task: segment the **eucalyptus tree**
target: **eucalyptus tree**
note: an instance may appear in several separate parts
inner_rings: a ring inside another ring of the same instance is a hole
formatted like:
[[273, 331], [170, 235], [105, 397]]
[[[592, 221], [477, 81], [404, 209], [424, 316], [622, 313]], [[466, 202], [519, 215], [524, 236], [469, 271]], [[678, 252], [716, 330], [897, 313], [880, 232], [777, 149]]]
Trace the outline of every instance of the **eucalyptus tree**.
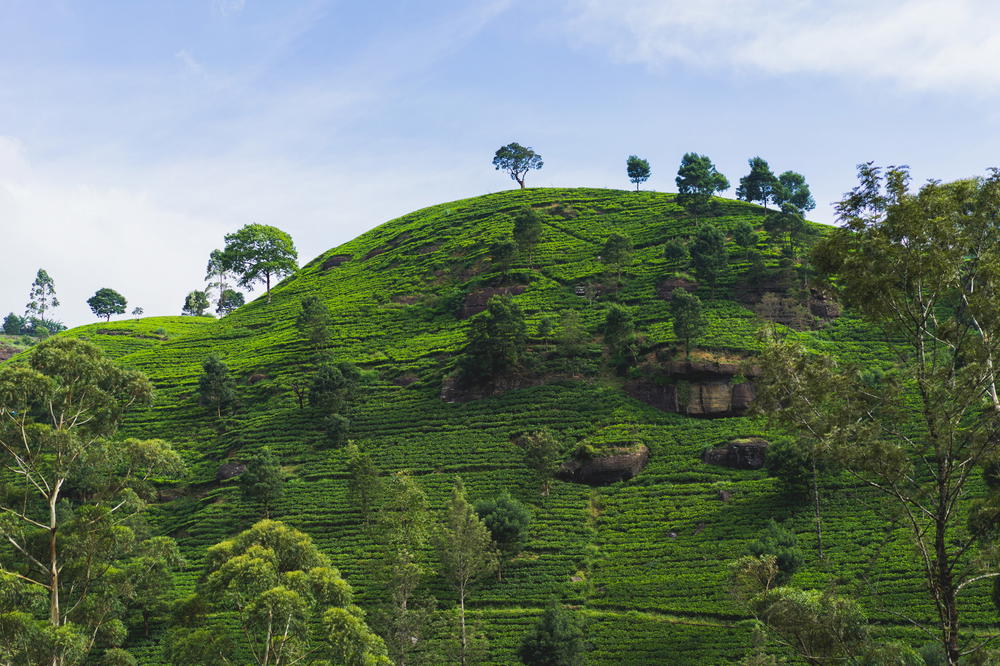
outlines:
[[516, 181], [523, 190], [525, 186], [525, 178], [528, 171], [541, 169], [543, 165], [543, 159], [532, 148], [523, 146], [515, 141], [499, 148], [496, 152], [492, 162], [494, 169], [507, 172], [511, 179]]

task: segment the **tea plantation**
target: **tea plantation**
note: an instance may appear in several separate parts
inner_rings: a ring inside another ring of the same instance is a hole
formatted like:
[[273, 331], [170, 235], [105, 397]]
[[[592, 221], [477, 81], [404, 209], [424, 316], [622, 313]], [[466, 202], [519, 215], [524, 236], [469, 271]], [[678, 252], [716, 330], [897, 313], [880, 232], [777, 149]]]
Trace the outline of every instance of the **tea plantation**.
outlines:
[[[664, 411], [631, 397], [625, 388], [642, 370], [618, 372], [608, 362], [599, 331], [610, 301], [628, 308], [639, 332], [641, 365], [649, 369], [680, 355], [668, 308], [671, 283], [694, 287], [706, 308], [708, 330], [696, 343], [695, 360], [738, 363], [759, 347], [760, 320], [752, 303], [781, 269], [784, 239], [768, 239], [759, 206], [717, 198], [709, 213], [690, 214], [668, 193], [536, 188], [498, 193], [435, 206], [395, 219], [317, 258], [273, 289], [271, 304], [261, 297], [221, 319], [168, 317], [95, 324], [61, 334], [93, 340], [122, 363], [143, 370], [157, 385], [155, 406], [129, 416], [127, 433], [169, 439], [184, 453], [191, 474], [181, 482], [165, 485], [151, 516], [155, 529], [178, 540], [188, 561], [177, 594], [192, 589], [205, 548], [247, 527], [260, 517], [259, 508], [242, 502], [234, 479], [216, 480], [219, 467], [268, 445], [280, 458], [287, 478], [284, 495], [270, 516], [311, 534], [357, 592], [362, 605], [372, 606], [380, 593], [374, 565], [375, 546], [347, 497], [346, 454], [324, 444], [320, 414], [300, 405], [292, 386], [307, 384], [313, 352], [294, 324], [303, 297], [317, 294], [331, 310], [334, 360], [354, 363], [364, 371], [363, 391], [352, 409], [350, 439], [371, 453], [383, 474], [409, 469], [439, 510], [458, 474], [474, 500], [507, 490], [533, 508], [528, 547], [505, 569], [503, 581], [487, 580], [470, 594], [471, 621], [489, 638], [489, 664], [516, 664], [515, 650], [524, 633], [552, 596], [578, 609], [586, 622], [590, 664], [720, 664], [738, 661], [752, 645], [751, 629], [727, 589], [727, 563], [738, 557], [772, 517], [795, 529], [807, 558], [795, 580], [804, 587], [832, 584], [862, 601], [879, 634], [922, 641], [887, 607], [921, 617], [931, 614], [905, 533], [894, 530], [874, 508], [881, 499], [846, 479], [835, 479], [823, 497], [825, 560], [816, 556], [809, 501], [787, 493], [764, 470], [739, 470], [702, 463], [702, 450], [738, 437], [770, 436], [763, 421], [754, 417], [697, 418]], [[455, 367], [475, 303], [497, 290], [509, 291], [526, 316], [532, 347], [522, 385], [486, 397], [451, 402], [441, 399], [442, 383]], [[511, 438], [519, 432], [547, 427], [564, 438], [568, 452], [580, 443], [642, 442], [650, 451], [649, 464], [633, 479], [598, 487], [558, 481], [544, 498]], [[886, 345], [847, 314], [813, 325], [778, 329], [816, 349], [876, 365], [889, 357]], [[706, 221], [726, 233], [729, 262], [715, 286], [698, 285], [662, 252], [667, 241], [688, 239]], [[204, 358], [218, 354], [237, 379], [239, 408], [223, 422], [198, 402], [197, 384]], [[512, 215], [526, 205], [540, 212], [544, 230], [537, 246], [501, 269], [490, 258], [490, 244], [511, 237]], [[636, 249], [617, 286], [616, 270], [600, 261], [604, 241], [614, 232], [630, 237]], [[728, 235], [744, 221], [757, 228], [766, 275], [751, 278], [747, 252]], [[573, 359], [559, 352], [560, 317], [576, 311], [588, 338]], [[964, 619], [985, 628], [997, 614], [985, 592], [964, 599]], [[128, 648], [145, 664], [164, 663], [155, 637], [133, 638]], [[442, 579], [427, 581], [443, 614], [455, 601]], [[554, 322], [553, 334], [536, 332], [546, 318]]]

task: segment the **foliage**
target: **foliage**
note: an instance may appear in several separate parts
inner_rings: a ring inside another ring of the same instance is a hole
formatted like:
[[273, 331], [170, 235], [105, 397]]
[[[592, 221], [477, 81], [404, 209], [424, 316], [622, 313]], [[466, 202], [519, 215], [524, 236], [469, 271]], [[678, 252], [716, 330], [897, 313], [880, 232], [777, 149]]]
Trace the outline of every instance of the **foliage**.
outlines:
[[490, 298], [486, 310], [472, 319], [462, 362], [465, 379], [474, 382], [488, 381], [517, 369], [524, 353], [527, 332], [522, 311], [508, 295], [497, 295]]
[[701, 301], [697, 296], [682, 288], [676, 288], [671, 292], [670, 311], [673, 322], [673, 330], [676, 337], [684, 343], [686, 357], [690, 357], [690, 348], [692, 341], [696, 340], [705, 332], [706, 322], [703, 315]]
[[527, 206], [520, 209], [514, 216], [513, 237], [519, 251], [526, 252], [530, 260], [531, 250], [541, 241], [542, 231], [541, 217], [538, 212], [533, 208]]
[[26, 316], [37, 316], [40, 320], [45, 321], [46, 311], [58, 307], [59, 303], [55, 292], [54, 281], [44, 269], [39, 268], [30, 289], [29, 296], [29, 301], [26, 307]]
[[499, 495], [476, 502], [475, 511], [489, 531], [500, 556], [498, 564], [498, 575], [503, 560], [509, 560], [522, 550], [528, 535], [527, 530], [532, 518], [532, 514], [528, 507], [511, 496], [509, 492], [505, 491]]
[[3, 319], [3, 332], [8, 335], [16, 335], [21, 334], [25, 325], [25, 319], [11, 312]]
[[627, 159], [627, 174], [630, 181], [636, 185], [636, 192], [639, 188], [639, 185], [649, 179], [651, 175], [651, 169], [648, 161], [635, 155], [630, 155]]
[[271, 303], [271, 281], [293, 273], [298, 269], [297, 252], [290, 236], [285, 232], [273, 226], [257, 224], [248, 224], [233, 233], [225, 235], [226, 246], [222, 253], [222, 267], [224, 271], [235, 273], [238, 277], [238, 285], [252, 290], [254, 284], [262, 281], [266, 285], [267, 303]]
[[753, 226], [748, 222], [744, 221], [736, 225], [733, 229], [732, 234], [734, 242], [741, 247], [748, 253], [759, 242], [759, 237]]
[[517, 243], [509, 239], [505, 239], [492, 244], [489, 249], [490, 253], [491, 263], [498, 270], [505, 272], [509, 270], [517, 255], [518, 247]]
[[100, 288], [92, 297], [87, 300], [88, 305], [94, 314], [99, 317], [105, 317], [108, 322], [110, 318], [113, 314], [125, 314], [127, 302], [124, 296], [112, 289], [108, 288]]
[[670, 240], [664, 246], [663, 255], [666, 260], [670, 262], [675, 263], [681, 266], [685, 266], [690, 259], [690, 254], [687, 245], [681, 241], [677, 240]]
[[228, 412], [235, 408], [237, 399], [234, 380], [229, 374], [229, 369], [217, 355], [211, 355], [202, 362], [202, 373], [199, 379], [199, 401], [201, 405], [215, 409], [217, 417], [221, 419], [223, 412]]
[[683, 157], [675, 180], [678, 190], [678, 203], [695, 210], [704, 209], [710, 201], [713, 194], [729, 189], [730, 184], [727, 178], [717, 170], [715, 166], [707, 156], [694, 153], [686, 153]]
[[[75, 663], [106, 638], [112, 648], [125, 638], [124, 618], [130, 607], [148, 612], [169, 586], [168, 570], [178, 563], [171, 539], [144, 540], [141, 527], [145, 503], [154, 493], [150, 479], [182, 473], [181, 457], [163, 440], [113, 439], [127, 410], [150, 403], [152, 386], [143, 374], [120, 368], [89, 343], [60, 337], [40, 344], [23, 364], [0, 366], [0, 461], [8, 472], [0, 493], [0, 535], [11, 548], [0, 552], [0, 572], [5, 586], [16, 582], [16, 587], [0, 594], [0, 607], [12, 591], [16, 599], [0, 630], [16, 661], [61, 664]], [[149, 584], [151, 570], [159, 570], [162, 584]]]
[[551, 482], [559, 468], [562, 456], [562, 446], [558, 439], [547, 429], [521, 433], [514, 438], [514, 444], [521, 449], [526, 465], [533, 470], [540, 480], [542, 496], [546, 496], [550, 493]]
[[229, 314], [246, 303], [244, 296], [241, 292], [226, 288], [221, 293], [217, 304], [216, 313], [223, 315]]
[[803, 175], [796, 172], [786, 171], [778, 176], [778, 187], [773, 196], [774, 203], [780, 207], [790, 203], [800, 214], [813, 209], [817, 206]]
[[758, 156], [749, 160], [750, 171], [747, 176], [742, 177], [736, 192], [737, 198], [749, 202], [760, 202], [766, 210], [768, 201], [774, 201], [776, 196], [781, 196], [782, 192], [781, 185], [771, 170], [766, 160]]
[[617, 278], [620, 283], [623, 266], [627, 265], [632, 261], [633, 249], [632, 241], [626, 236], [616, 233], [612, 233], [607, 239], [604, 244], [602, 251], [601, 258], [603, 262], [615, 267], [617, 271]]
[[775, 520], [771, 519], [768, 523], [765, 532], [747, 546], [749, 554], [758, 558], [765, 555], [774, 556], [777, 571], [774, 582], [779, 585], [787, 584], [802, 564], [803, 556], [794, 533], [778, 524]]
[[524, 636], [518, 650], [520, 661], [528, 666], [579, 666], [585, 662], [586, 647], [581, 626], [576, 614], [561, 607], [554, 601], [548, 605], [531, 630]]
[[270, 513], [276, 502], [280, 500], [283, 494], [284, 478], [279, 461], [269, 447], [265, 447], [246, 460], [246, 469], [238, 478], [242, 499], [261, 505], [265, 518], [270, 517]]
[[697, 278], [712, 285], [716, 285], [722, 272], [726, 267], [728, 260], [725, 248], [725, 236], [716, 226], [704, 224], [697, 228], [695, 238], [690, 247], [691, 260], [694, 271]]
[[465, 601], [468, 593], [478, 580], [494, 572], [499, 565], [498, 559], [489, 530], [468, 501], [462, 478], [456, 478], [445, 514], [445, 521], [437, 535], [436, 543], [443, 576], [458, 595], [459, 608], [460, 662], [463, 666], [467, 663], [469, 642], [466, 621]]
[[[206, 608], [235, 613], [237, 626], [215, 625], [214, 632], [228, 635], [228, 643], [239, 645], [258, 664], [291, 664], [306, 659], [325, 659], [349, 665], [389, 664], [384, 644], [366, 625], [361, 609], [353, 605], [353, 590], [307, 535], [276, 521], [262, 520], [243, 532], [208, 549], [196, 593]], [[204, 663], [219, 663], [219, 644], [217, 640], [205, 641], [202, 632], [181, 625], [174, 630], [172, 654], [183, 657], [174, 663], [188, 663], [195, 658], [202, 658]], [[322, 618], [322, 624], [312, 622], [316, 618]]]
[[331, 319], [329, 310], [323, 301], [317, 295], [310, 295], [300, 300], [300, 310], [296, 320], [296, 326], [302, 336], [316, 349], [322, 349], [329, 344]]
[[187, 294], [182, 311], [182, 315], [195, 316], [203, 316], [206, 310], [211, 306], [206, 292], [198, 290], [194, 290]]
[[323, 362], [316, 369], [309, 387], [308, 399], [311, 406], [327, 414], [345, 412], [357, 394], [361, 378], [359, 370], [352, 364], [343, 362], [335, 364], [331, 362]]
[[761, 400], [776, 421], [829, 454], [847, 470], [886, 495], [904, 518], [938, 619], [927, 632], [939, 635], [950, 664], [957, 662], [964, 645], [977, 640], [960, 634], [959, 589], [999, 571], [991, 541], [997, 500], [990, 495], [971, 507], [972, 516], [966, 528], [971, 471], [989, 464], [1000, 452], [1000, 406], [994, 369], [1000, 361], [1000, 319], [993, 296], [1000, 287], [1000, 241], [994, 232], [995, 212], [1000, 202], [1000, 174], [948, 184], [930, 182], [915, 193], [908, 189], [908, 173], [899, 167], [883, 171], [866, 163], [859, 167], [859, 185], [837, 205], [843, 226], [820, 244], [816, 254], [820, 270], [834, 279], [840, 297], [894, 342], [890, 371], [876, 375], [825, 356], [810, 354], [794, 343], [773, 341], [762, 359]]
[[323, 418], [323, 430], [325, 437], [325, 444], [331, 447], [339, 447], [349, 440], [351, 422], [349, 418], [341, 414], [333, 413]]
[[365, 526], [369, 525], [374, 515], [374, 511], [383, 493], [382, 482], [370, 452], [361, 450], [356, 444], [350, 443], [346, 448], [345, 452], [347, 459], [347, 470], [349, 475], [347, 491], [350, 502], [360, 514]]
[[522, 146], [515, 141], [499, 148], [496, 152], [492, 162], [495, 169], [507, 172], [519, 185], [522, 190], [525, 186], [524, 180], [528, 171], [541, 169], [543, 165], [542, 158], [532, 148]]

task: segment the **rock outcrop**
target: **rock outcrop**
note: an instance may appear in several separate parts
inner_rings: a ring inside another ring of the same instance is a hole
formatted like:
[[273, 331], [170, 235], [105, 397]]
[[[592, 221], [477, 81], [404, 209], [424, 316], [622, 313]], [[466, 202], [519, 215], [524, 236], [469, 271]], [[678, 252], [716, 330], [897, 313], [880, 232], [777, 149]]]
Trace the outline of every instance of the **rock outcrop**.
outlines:
[[649, 449], [644, 445], [611, 448], [599, 455], [575, 458], [563, 463], [556, 475], [562, 480], [592, 485], [604, 485], [633, 478], [647, 465], [649, 457]]
[[512, 285], [514, 286], [496, 287], [488, 287], [475, 290], [467, 294], [459, 314], [459, 319], [467, 319], [485, 310], [490, 299], [495, 295], [517, 295], [522, 293], [528, 288], [524, 285]]
[[238, 476], [246, 471], [247, 468], [245, 464], [234, 461], [230, 461], [220, 466], [216, 474], [216, 481], [222, 481]]
[[755, 390], [752, 381], [734, 381], [741, 373], [741, 367], [735, 363], [719, 363], [708, 361], [670, 361], [655, 370], [665, 379], [659, 382], [648, 379], [632, 379], [625, 384], [625, 391], [634, 398], [664, 411], [706, 418], [736, 416], [744, 414], [754, 398]]
[[709, 464], [737, 469], [751, 470], [763, 467], [769, 442], [759, 437], [750, 437], [731, 440], [723, 445], [708, 449], [702, 453], [702, 461]]
[[10, 358], [18, 352], [16, 348], [4, 345], [0, 345], [0, 362], [5, 361]]

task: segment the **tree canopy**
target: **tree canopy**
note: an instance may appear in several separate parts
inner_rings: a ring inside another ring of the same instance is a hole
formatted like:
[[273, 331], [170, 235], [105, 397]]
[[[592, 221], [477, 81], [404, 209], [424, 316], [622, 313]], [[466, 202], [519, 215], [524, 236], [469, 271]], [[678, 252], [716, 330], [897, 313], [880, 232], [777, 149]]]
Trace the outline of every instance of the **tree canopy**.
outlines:
[[[249, 224], [236, 231], [225, 236], [226, 244], [222, 254], [220, 267], [225, 271], [235, 273], [238, 277], [238, 285], [251, 290], [257, 282], [264, 282], [267, 294], [267, 303], [271, 302], [271, 281], [293, 273], [297, 270], [297, 252], [290, 236], [285, 232], [273, 226], [257, 224]], [[213, 271], [213, 265], [210, 259], [209, 269]]]
[[708, 204], [715, 193], [727, 190], [730, 186], [728, 179], [718, 171], [708, 156], [694, 153], [686, 153], [682, 158], [675, 182], [678, 189], [678, 203], [685, 206], [695, 208], [703, 208]]
[[496, 152], [492, 162], [495, 169], [507, 172], [513, 180], [517, 182], [522, 189], [525, 187], [525, 178], [528, 171], [541, 169], [543, 165], [542, 158], [532, 148], [523, 146], [515, 142], [513, 142], [499, 148]]
[[190, 316], [203, 316], [206, 310], [211, 306], [206, 291], [194, 290], [187, 294], [182, 310], [182, 314]]
[[629, 180], [636, 185], [636, 192], [639, 189], [639, 185], [649, 179], [651, 175], [651, 169], [648, 161], [635, 155], [631, 155], [627, 158], [626, 169]]
[[26, 316], [34, 315], [44, 322], [46, 319], [46, 311], [55, 308], [60, 305], [55, 292], [54, 281], [44, 269], [39, 268], [30, 289], [29, 296], [29, 301], [26, 306]]
[[127, 302], [124, 296], [112, 289], [108, 288], [101, 288], [92, 297], [87, 300], [88, 305], [94, 314], [99, 317], [105, 317], [108, 322], [113, 314], [124, 314], [126, 310]]
[[766, 209], [768, 201], [773, 201], [775, 197], [781, 195], [781, 185], [771, 170], [766, 160], [758, 156], [752, 158], [748, 161], [750, 169], [748, 174], [740, 179], [740, 183], [736, 191], [737, 198], [749, 202], [759, 201]]

